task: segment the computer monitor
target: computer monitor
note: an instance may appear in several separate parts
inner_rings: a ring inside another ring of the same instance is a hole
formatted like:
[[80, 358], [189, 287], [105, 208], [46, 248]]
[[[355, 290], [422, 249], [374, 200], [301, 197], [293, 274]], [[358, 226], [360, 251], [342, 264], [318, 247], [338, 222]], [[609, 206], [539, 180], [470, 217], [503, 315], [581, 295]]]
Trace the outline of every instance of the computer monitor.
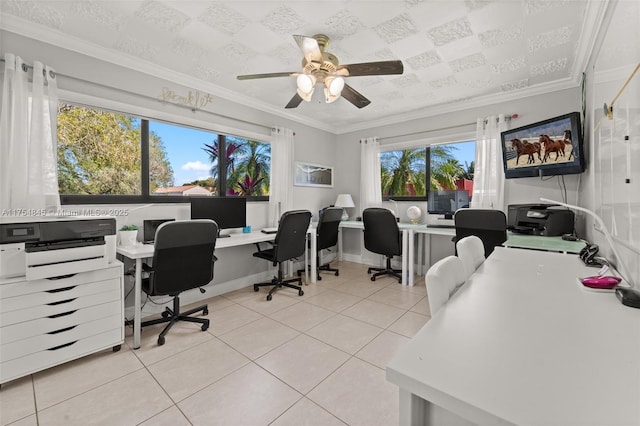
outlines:
[[429, 190], [428, 195], [427, 209], [429, 214], [443, 214], [445, 219], [452, 219], [454, 212], [460, 208], [469, 207], [469, 193], [465, 190]]
[[[228, 197], [216, 197], [210, 196], [194, 197], [190, 197], [191, 215], [191, 219], [209, 219], [213, 220], [217, 223], [219, 230], [234, 228], [241, 228], [246, 226], [246, 198], [230, 196]], [[221, 237], [226, 235], [218, 235]]]

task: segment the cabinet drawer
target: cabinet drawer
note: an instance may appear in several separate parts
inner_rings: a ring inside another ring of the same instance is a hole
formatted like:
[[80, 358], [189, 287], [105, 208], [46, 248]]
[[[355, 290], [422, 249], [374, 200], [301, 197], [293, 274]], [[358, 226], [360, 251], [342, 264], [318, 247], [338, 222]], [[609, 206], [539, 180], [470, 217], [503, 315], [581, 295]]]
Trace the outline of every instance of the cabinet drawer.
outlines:
[[120, 279], [111, 279], [109, 280], [93, 282], [87, 284], [70, 286], [36, 293], [0, 299], [0, 312], [8, 312], [27, 309], [37, 306], [46, 305], [54, 305], [71, 299], [109, 291], [120, 286]]
[[7, 361], [3, 360], [0, 364], [0, 384], [59, 364], [68, 361], [96, 352], [100, 350], [110, 348], [123, 343], [123, 329], [120, 327], [117, 329], [110, 330], [104, 333], [96, 334], [86, 338], [71, 342], [67, 346], [46, 350], [39, 351], [22, 357]]
[[48, 304], [35, 306], [19, 310], [15, 310], [8, 312], [0, 311], [0, 323], [3, 327], [6, 326], [39, 318], [44, 318], [92, 306], [103, 304], [112, 301], [122, 301], [122, 288], [120, 280], [114, 280], [107, 286], [102, 287], [109, 288], [107, 291], [59, 301], [54, 304]]
[[122, 269], [120, 263], [111, 267], [56, 278], [42, 279], [28, 281], [24, 280], [15, 282], [5, 283], [0, 285], [0, 299], [28, 294], [38, 293], [44, 291], [48, 291], [77, 285], [81, 285], [93, 282], [106, 280], [114, 278], [118, 278], [122, 276]]
[[12, 342], [8, 344], [3, 344], [0, 348], [0, 358], [4, 362], [45, 350], [49, 351], [54, 348], [61, 347], [73, 342], [98, 334], [121, 328], [121, 317], [118, 315], [99, 319], [81, 324], [78, 324], [51, 332]]
[[122, 301], [118, 300], [105, 303], [76, 310], [73, 310], [56, 315], [52, 317], [46, 317], [2, 327], [0, 330], [0, 345], [4, 345], [16, 341], [44, 334], [97, 319], [105, 318], [115, 315], [119, 315], [121, 323], [124, 322]]

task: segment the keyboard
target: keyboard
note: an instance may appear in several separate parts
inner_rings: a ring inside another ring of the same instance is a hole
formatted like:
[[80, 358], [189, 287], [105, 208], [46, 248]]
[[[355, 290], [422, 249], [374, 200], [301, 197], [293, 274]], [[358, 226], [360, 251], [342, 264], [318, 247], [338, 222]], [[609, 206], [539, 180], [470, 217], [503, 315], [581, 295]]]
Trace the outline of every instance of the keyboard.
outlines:
[[272, 234], [277, 233], [278, 228], [274, 228], [276, 227], [272, 228], [264, 228], [260, 231], [263, 233], [268, 234]]

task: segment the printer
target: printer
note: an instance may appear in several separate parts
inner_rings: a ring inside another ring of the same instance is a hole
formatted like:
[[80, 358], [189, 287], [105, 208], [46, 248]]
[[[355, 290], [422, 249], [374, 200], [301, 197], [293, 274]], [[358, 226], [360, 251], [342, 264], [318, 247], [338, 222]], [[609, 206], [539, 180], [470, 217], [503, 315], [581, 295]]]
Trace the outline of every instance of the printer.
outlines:
[[557, 236], [569, 233], [573, 233], [575, 217], [573, 211], [559, 205], [547, 204], [513, 204], [508, 206], [507, 223], [507, 228], [514, 232], [528, 234], [550, 236]]
[[112, 257], [115, 257], [115, 244], [116, 224], [114, 217], [47, 216], [43, 217], [0, 217], [0, 279], [24, 277], [28, 280], [56, 277], [83, 272], [107, 266]]

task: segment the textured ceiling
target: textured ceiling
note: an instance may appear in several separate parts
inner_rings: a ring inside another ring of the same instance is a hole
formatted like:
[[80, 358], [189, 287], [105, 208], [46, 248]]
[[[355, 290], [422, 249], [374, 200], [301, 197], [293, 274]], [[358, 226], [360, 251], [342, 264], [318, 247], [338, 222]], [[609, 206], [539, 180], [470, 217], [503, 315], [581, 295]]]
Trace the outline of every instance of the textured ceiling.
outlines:
[[[322, 128], [340, 132], [373, 123], [397, 121], [442, 109], [487, 103], [502, 99], [577, 85], [592, 41], [594, 6], [602, 2], [581, 0], [485, 0], [289, 1], [134, 1], [41, 1], [1, 0], [2, 22], [10, 18], [32, 21], [40, 27], [39, 35], [50, 31], [59, 41], [62, 35], [94, 56], [122, 57], [124, 63], [135, 61], [139, 69], [164, 69], [189, 80], [193, 88], [231, 99]], [[283, 108], [295, 92], [295, 77], [237, 81], [236, 75], [300, 70], [302, 55], [292, 36], [296, 34], [311, 36], [318, 33], [329, 35], [331, 42], [327, 49], [344, 64], [399, 59], [405, 64], [403, 75], [347, 77], [347, 83], [372, 101], [368, 107], [358, 109], [342, 98], [331, 104], [324, 103], [318, 89], [310, 103], [304, 102], [292, 111]]]

